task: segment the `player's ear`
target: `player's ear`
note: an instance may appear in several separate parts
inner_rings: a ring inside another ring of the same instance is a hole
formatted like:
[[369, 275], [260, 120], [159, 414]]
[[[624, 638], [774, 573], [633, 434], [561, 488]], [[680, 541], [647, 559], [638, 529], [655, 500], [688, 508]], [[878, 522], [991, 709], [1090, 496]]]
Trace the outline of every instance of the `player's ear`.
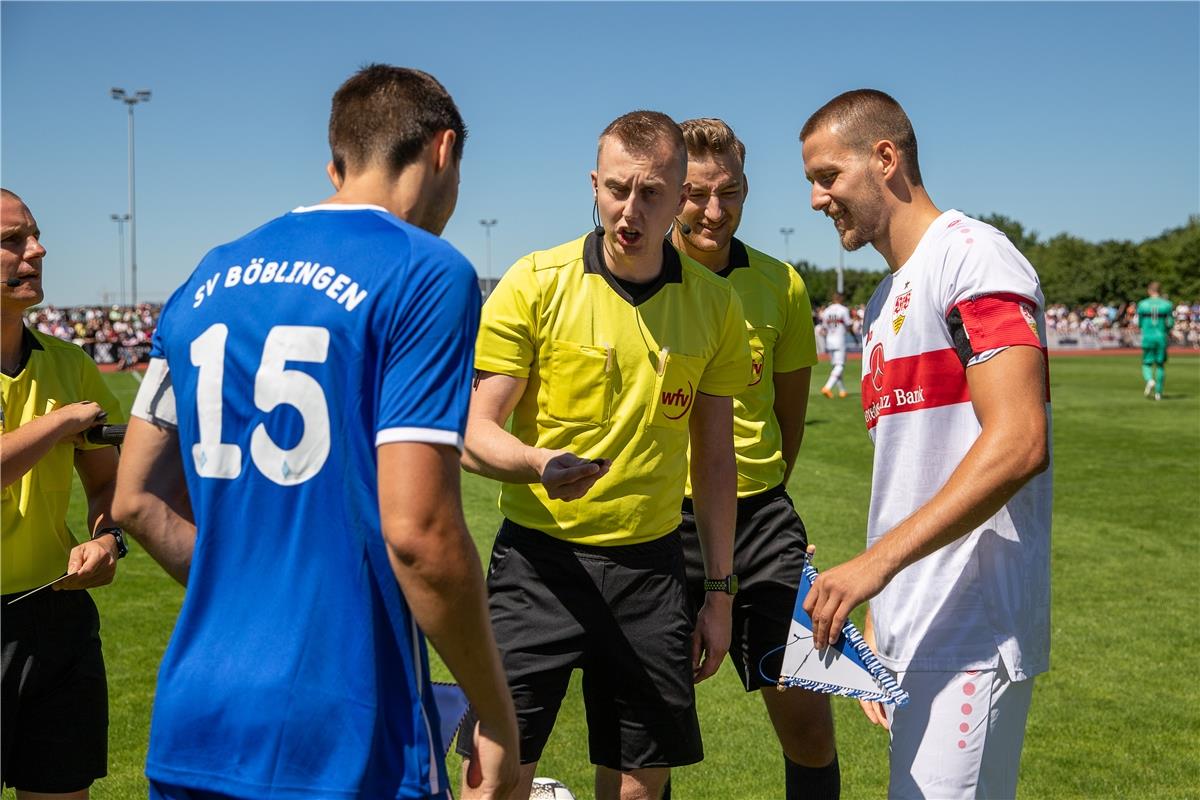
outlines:
[[875, 158], [878, 163], [882, 176], [886, 182], [899, 175], [899, 153], [895, 144], [889, 140], [884, 139], [876, 143], [874, 149]]
[[598, 202], [598, 171], [594, 170], [590, 172], [590, 179], [593, 192], [593, 199]]
[[690, 192], [691, 186], [690, 182], [685, 181], [681, 187], [679, 199], [675, 213], [677, 217], [683, 210], [688, 196]]
[[433, 164], [435, 171], [440, 173], [453, 164], [455, 156], [455, 145], [457, 141], [457, 133], [450, 128], [436, 133], [431, 143], [432, 148]]
[[749, 192], [749, 182], [748, 177], [743, 172], [742, 181], [742, 186], [743, 202], [747, 199]]
[[336, 191], [340, 191], [343, 180], [338, 174], [337, 170], [333, 161], [331, 159], [326, 166], [326, 172], [329, 179], [335, 190]]

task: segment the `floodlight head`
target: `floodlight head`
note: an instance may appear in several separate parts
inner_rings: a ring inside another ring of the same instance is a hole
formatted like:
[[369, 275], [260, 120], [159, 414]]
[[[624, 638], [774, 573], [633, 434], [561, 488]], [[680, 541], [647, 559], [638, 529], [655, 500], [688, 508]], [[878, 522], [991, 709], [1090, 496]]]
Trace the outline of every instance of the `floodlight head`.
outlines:
[[112, 99], [116, 99], [119, 100], [124, 99], [126, 93], [122, 88], [114, 87], [110, 90]]
[[148, 102], [151, 98], [151, 91], [143, 89], [136, 92], [136, 96], [138, 100], [144, 102]]
[[110, 216], [111, 220], [116, 221], [120, 220], [121, 219], [120, 215], [113, 213], [115, 214], [110, 214]]

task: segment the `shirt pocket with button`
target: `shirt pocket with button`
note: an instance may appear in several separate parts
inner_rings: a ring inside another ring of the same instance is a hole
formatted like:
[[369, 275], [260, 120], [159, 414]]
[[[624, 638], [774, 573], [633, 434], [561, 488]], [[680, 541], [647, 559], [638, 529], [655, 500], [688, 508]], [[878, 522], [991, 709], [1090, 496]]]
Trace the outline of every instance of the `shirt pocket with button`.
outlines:
[[547, 413], [557, 421], [598, 425], [606, 423], [609, 419], [612, 403], [612, 384], [610, 372], [612, 361], [611, 349], [602, 346], [578, 344], [569, 341], [557, 340], [551, 343], [550, 371], [545, 380], [547, 387]]

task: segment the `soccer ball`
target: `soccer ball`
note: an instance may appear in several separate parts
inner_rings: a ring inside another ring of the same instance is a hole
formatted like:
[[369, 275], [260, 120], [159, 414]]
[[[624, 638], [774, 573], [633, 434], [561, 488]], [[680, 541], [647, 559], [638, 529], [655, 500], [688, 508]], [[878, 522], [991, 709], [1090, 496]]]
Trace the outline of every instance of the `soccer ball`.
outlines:
[[556, 779], [543, 777], [534, 777], [531, 792], [529, 796], [530, 800], [576, 800], [574, 794], [563, 784]]

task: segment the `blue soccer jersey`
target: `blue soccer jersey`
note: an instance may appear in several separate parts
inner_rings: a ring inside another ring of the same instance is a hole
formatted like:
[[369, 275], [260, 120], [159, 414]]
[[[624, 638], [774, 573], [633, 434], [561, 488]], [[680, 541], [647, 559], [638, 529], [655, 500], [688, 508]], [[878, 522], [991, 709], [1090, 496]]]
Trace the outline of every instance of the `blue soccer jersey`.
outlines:
[[186, 478], [198, 531], [184, 604], [159, 672], [146, 773], [154, 781], [252, 798], [329, 797], [412, 798], [448, 791], [424, 642], [395, 580], [381, 536], [375, 446], [402, 440], [462, 447], [480, 302], [474, 270], [451, 245], [372, 206], [323, 206], [298, 209], [210, 252], [164, 308], [155, 337], [156, 370], [169, 375]]

